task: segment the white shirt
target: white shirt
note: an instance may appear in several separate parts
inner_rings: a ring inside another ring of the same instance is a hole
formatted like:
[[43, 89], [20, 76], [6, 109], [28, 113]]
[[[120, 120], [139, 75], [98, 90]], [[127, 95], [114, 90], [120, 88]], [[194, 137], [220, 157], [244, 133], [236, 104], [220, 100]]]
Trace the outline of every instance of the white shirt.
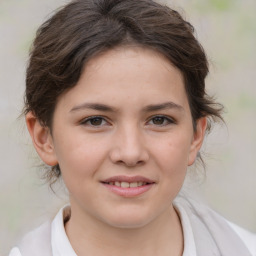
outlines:
[[[65, 231], [64, 224], [64, 220], [67, 216], [70, 211], [69, 205], [61, 209], [56, 216], [52, 222], [51, 227], [51, 244], [52, 248], [53, 256], [77, 256], [70, 243]], [[178, 203], [174, 205], [180, 217], [183, 230], [184, 240], [184, 247], [183, 256], [197, 256], [196, 252], [196, 248], [191, 224], [187, 214], [185, 210]], [[227, 221], [228, 223], [244, 242], [253, 256], [256, 256], [256, 235], [248, 231], [241, 228], [234, 224]], [[19, 247], [14, 247], [10, 252], [9, 256], [22, 256], [18, 248]]]

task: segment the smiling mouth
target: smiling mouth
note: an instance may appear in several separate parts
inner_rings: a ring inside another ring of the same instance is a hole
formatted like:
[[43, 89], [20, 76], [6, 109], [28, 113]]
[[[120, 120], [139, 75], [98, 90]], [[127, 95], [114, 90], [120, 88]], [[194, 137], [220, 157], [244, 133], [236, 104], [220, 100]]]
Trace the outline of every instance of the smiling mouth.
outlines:
[[100, 182], [110, 191], [118, 195], [119, 196], [131, 198], [132, 197], [136, 197], [147, 192], [148, 191], [156, 184], [156, 182], [152, 180], [142, 176], [135, 176], [131, 177], [127, 176], [115, 176]]
[[148, 185], [153, 183], [141, 182], [143, 181], [135, 182], [130, 182], [132, 183], [127, 182], [113, 181], [109, 182], [104, 182], [102, 183], [106, 184], [119, 187], [124, 188], [134, 188], [143, 186]]

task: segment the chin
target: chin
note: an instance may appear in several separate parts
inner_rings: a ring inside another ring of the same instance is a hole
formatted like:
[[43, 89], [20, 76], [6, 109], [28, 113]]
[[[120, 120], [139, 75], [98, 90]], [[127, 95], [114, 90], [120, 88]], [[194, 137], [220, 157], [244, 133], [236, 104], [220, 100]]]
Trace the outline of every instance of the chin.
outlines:
[[112, 221], [108, 223], [111, 226], [115, 228], [124, 229], [134, 229], [141, 228], [147, 225], [150, 222], [143, 219], [144, 220], [138, 219], [120, 219], [118, 220]]
[[130, 210], [122, 211], [117, 211], [113, 214], [115, 215], [108, 216], [108, 218], [105, 218], [105, 223], [106, 223], [111, 226], [116, 228], [129, 229], [141, 228], [145, 226], [152, 221], [153, 217], [146, 213], [135, 211], [131, 211], [131, 208]]

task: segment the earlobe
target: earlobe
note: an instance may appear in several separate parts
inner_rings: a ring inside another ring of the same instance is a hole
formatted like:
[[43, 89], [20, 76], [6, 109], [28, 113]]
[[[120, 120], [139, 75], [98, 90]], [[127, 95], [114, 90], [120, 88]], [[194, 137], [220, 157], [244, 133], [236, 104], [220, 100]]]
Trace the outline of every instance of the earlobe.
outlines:
[[202, 145], [204, 139], [205, 133], [207, 126], [207, 118], [205, 117], [203, 117], [198, 120], [197, 121], [196, 131], [194, 133], [190, 149], [188, 161], [188, 166], [191, 166], [195, 161], [198, 153]]
[[29, 132], [32, 139], [33, 144], [38, 154], [42, 160], [44, 162], [48, 165], [53, 166], [57, 164], [58, 164], [58, 162], [55, 154], [53, 141], [49, 128], [41, 125], [39, 121], [32, 112], [30, 112], [26, 114], [26, 124]]

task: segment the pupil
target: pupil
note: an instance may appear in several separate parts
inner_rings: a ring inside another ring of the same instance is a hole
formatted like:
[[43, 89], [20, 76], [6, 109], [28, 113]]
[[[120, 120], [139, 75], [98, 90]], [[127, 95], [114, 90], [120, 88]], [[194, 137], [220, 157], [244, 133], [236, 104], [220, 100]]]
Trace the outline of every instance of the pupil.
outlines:
[[156, 117], [153, 119], [153, 123], [156, 124], [163, 124], [164, 118], [162, 117]]
[[102, 121], [102, 119], [100, 118], [94, 118], [91, 120], [91, 124], [94, 125], [101, 125]]

